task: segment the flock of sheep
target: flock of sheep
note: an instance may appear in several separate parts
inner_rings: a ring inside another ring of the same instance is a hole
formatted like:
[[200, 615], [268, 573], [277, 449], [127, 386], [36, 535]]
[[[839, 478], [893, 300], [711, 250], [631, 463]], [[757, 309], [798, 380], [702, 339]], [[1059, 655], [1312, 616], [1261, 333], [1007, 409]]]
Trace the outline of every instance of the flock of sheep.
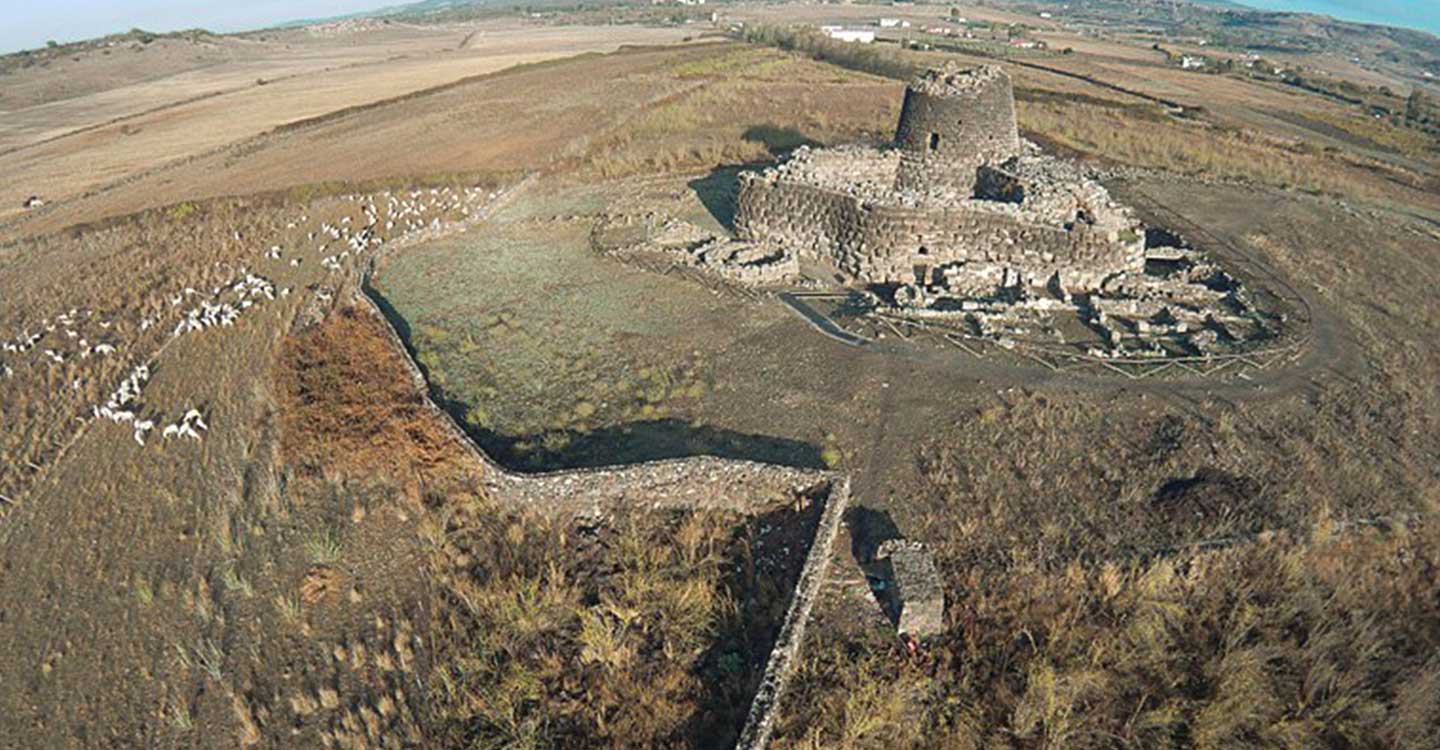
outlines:
[[[469, 216], [473, 206], [496, 195], [478, 188], [440, 188], [393, 194], [343, 196], [343, 201], [360, 204], [360, 217], [345, 216], [336, 223], [323, 222], [305, 238], [322, 258], [319, 264], [332, 273], [343, 270], [345, 262], [385, 243], [382, 233], [397, 238], [420, 230], [441, 228], [443, 214]], [[77, 375], [78, 360], [110, 356], [127, 347], [113, 322], [88, 309], [76, 308], [48, 319], [10, 340], [0, 340], [0, 384], [16, 375], [11, 362], [18, 364], [28, 355], [31, 367], [63, 367], [69, 363], [65, 377], [76, 392], [84, 385], [83, 371]], [[263, 303], [289, 296], [291, 289], [242, 267], [225, 283], [208, 291], [187, 287], [167, 296], [160, 312], [139, 318], [137, 327], [142, 333], [170, 318], [176, 321], [169, 340], [211, 329], [233, 328], [247, 311]], [[104, 404], [93, 405], [80, 422], [103, 419], [130, 427], [134, 441], [142, 446], [162, 419], [142, 407], [143, 391], [151, 376], [151, 365], [145, 362], [135, 365], [121, 381]], [[181, 416], [160, 428], [162, 440], [181, 439], [199, 440], [210, 429], [201, 410], [190, 405], [180, 410]], [[304, 260], [300, 253], [289, 253], [282, 245], [274, 244], [257, 252], [264, 260], [299, 267]], [[304, 213], [286, 227], [292, 231], [310, 220]], [[332, 252], [330, 243], [343, 243], [338, 252]], [[245, 241], [237, 230], [234, 240]]]
[[[47, 318], [40, 321], [36, 329], [24, 333], [12, 340], [0, 342], [0, 351], [9, 354], [22, 354], [34, 352], [55, 364], [64, 364], [72, 356], [85, 359], [95, 356], [106, 356], [115, 352], [117, 348], [112, 344], [103, 342], [91, 343], [88, 338], [77, 330], [83, 327], [81, 323], [93, 315], [93, 311], [73, 308], [56, 316], [53, 322]], [[63, 335], [65, 341], [74, 341], [74, 350], [65, 350], [63, 342], [44, 347], [38, 345], [51, 334]], [[98, 326], [103, 330], [110, 330], [112, 323], [107, 320], [101, 320]], [[13, 370], [7, 363], [1, 374], [8, 378], [13, 374]]]
[[[104, 418], [119, 424], [129, 425], [133, 430], [133, 440], [143, 447], [147, 434], [156, 427], [155, 420], [141, 418], [137, 411], [141, 393], [150, 376], [149, 366], [142, 364], [136, 366], [111, 396], [105, 405], [92, 407], [92, 416], [96, 419]], [[164, 439], [187, 437], [197, 440], [201, 439], [199, 432], [208, 429], [200, 410], [190, 407], [179, 420], [164, 427], [161, 433]]]

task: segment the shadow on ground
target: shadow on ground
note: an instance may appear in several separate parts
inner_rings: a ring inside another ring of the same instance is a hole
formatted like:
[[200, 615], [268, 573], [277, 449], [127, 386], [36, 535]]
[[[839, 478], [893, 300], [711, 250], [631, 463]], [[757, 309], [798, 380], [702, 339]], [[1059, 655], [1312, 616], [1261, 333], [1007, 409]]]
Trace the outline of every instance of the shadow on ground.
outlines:
[[[549, 432], [543, 435], [509, 435], [467, 426], [467, 432], [487, 453], [507, 467], [519, 471], [546, 471], [625, 464], [702, 455], [763, 462], [801, 468], [824, 468], [818, 446], [785, 438], [750, 434], [672, 419], [660, 419], [615, 425], [582, 433], [573, 430]], [[471, 406], [458, 401], [440, 402], [452, 416], [465, 414]]]
[[[719, 166], [703, 177], [690, 181], [688, 185], [710, 214], [722, 225], [728, 229], [733, 229], [739, 174], [748, 171], [758, 171], [773, 165], [773, 159], [745, 164]], [[766, 123], [753, 125], [742, 134], [744, 141], [763, 144], [773, 158], [779, 158], [802, 146], [819, 146], [824, 145], [795, 129]]]
[[871, 592], [886, 618], [894, 625], [898, 625], [900, 614], [887, 590], [893, 583], [894, 575], [888, 560], [876, 560], [875, 556], [881, 544], [892, 539], [904, 537], [888, 511], [861, 506], [851, 506], [846, 512], [844, 519], [851, 541], [851, 553], [858, 567], [865, 573]]
[[757, 171], [766, 165], [760, 164], [733, 166], [735, 165], [717, 167], [705, 176], [691, 180], [687, 184], [695, 193], [697, 198], [714, 219], [728, 230], [734, 230], [735, 205], [738, 192], [739, 174], [746, 171]]
[[742, 139], [748, 142], [762, 143], [773, 156], [779, 156], [802, 146], [816, 147], [824, 144], [807, 136], [795, 128], [779, 126], [769, 123], [750, 126], [742, 135]]
[[811, 502], [803, 506], [787, 505], [745, 520], [733, 538], [725, 554], [734, 564], [723, 588], [738, 605], [720, 624], [713, 641], [696, 661], [696, 671], [704, 688], [686, 732], [689, 748], [731, 748], [735, 744], [767, 664], [819, 524], [823, 503]]

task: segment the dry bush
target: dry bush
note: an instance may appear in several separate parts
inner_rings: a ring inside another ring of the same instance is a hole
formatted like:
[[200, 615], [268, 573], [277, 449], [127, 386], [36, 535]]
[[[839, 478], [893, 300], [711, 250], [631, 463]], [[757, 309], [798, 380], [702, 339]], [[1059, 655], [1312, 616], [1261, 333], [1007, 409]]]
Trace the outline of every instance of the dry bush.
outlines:
[[[1060, 575], [1033, 569], [950, 581], [952, 631], [918, 657], [908, 657], [895, 641], [870, 631], [813, 643], [784, 714], [778, 747], [871, 746], [854, 740], [850, 708], [858, 702], [881, 707], [871, 723], [911, 722], [912, 730], [891, 732], [884, 747], [1043, 748], [1429, 747], [1440, 720], [1440, 658], [1440, 602], [1435, 598], [1432, 572], [1440, 561], [1440, 533], [1434, 527], [1386, 532], [1361, 527], [1336, 536], [1319, 528], [1312, 539], [1283, 538], [1184, 557], [1092, 565], [1072, 564]], [[900, 707], [873, 698], [893, 691], [909, 696]]]
[[784, 592], [764, 591], [747, 597], [746, 587], [757, 585], [752, 566], [735, 564], [749, 555], [735, 531], [744, 521], [722, 512], [633, 516], [596, 530], [577, 532], [571, 523], [509, 512], [478, 502], [460, 510], [453, 502], [442, 528], [434, 528], [433, 579], [441, 582], [432, 611], [433, 668], [430, 683], [436, 741], [454, 747], [727, 747], [732, 743], [768, 650], [767, 629], [785, 602]]
[[287, 338], [272, 374], [279, 394], [283, 446], [287, 456], [302, 466], [332, 470], [344, 476], [385, 476], [404, 483], [439, 477], [462, 468], [467, 457], [407, 375], [402, 353], [396, 351], [387, 337], [381, 321], [351, 306], [333, 313], [324, 323]]

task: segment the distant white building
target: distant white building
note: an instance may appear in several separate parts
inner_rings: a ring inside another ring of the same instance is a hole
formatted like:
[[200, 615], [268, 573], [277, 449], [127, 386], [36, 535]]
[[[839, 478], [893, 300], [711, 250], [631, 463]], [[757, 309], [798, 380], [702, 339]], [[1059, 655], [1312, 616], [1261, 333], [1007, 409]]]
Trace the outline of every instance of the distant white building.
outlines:
[[1186, 70], [1195, 69], [1205, 68], [1208, 62], [1207, 58], [1200, 56], [1196, 56], [1184, 55], [1181, 60], [1181, 67]]
[[877, 21], [880, 28], [900, 28], [901, 20], [897, 18], [881, 18]]
[[858, 43], [874, 43], [876, 36], [876, 32], [872, 30], [833, 28], [821, 28], [830, 38], [840, 41]]

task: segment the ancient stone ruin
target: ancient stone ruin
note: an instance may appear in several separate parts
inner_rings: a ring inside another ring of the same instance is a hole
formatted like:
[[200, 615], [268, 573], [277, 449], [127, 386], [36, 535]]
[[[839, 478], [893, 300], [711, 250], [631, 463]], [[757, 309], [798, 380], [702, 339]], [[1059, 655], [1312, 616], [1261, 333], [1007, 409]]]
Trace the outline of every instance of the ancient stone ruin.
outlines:
[[[777, 166], [739, 174], [732, 236], [717, 235], [683, 220], [648, 214], [637, 224], [630, 218], [595, 229], [596, 245], [625, 256], [659, 255], [663, 261], [750, 288], [828, 288], [853, 292], [849, 311], [864, 311], [879, 325], [900, 321], [1013, 348], [1021, 344], [1060, 356], [1109, 363], [1167, 358], [1209, 358], [1257, 350], [1281, 335], [1282, 315], [1261, 310], [1245, 285], [1174, 233], [1146, 226], [1130, 208], [1116, 201], [1090, 170], [1045, 154], [1019, 136], [1009, 75], [995, 66], [967, 69], [951, 64], [919, 74], [907, 89], [893, 141], [885, 147], [798, 148]], [[599, 238], [630, 238], [621, 242], [599, 242]]]
[[1207, 356], [1228, 346], [1274, 337], [1275, 321], [1259, 312], [1241, 283], [1171, 233], [1148, 228], [1083, 167], [1045, 155], [1018, 136], [1010, 78], [997, 66], [962, 69], [953, 63], [921, 74], [908, 86], [894, 140], [888, 147], [799, 148], [777, 167], [740, 174], [733, 237], [717, 237], [685, 222], [670, 221], [653, 233], [644, 247], [745, 286], [778, 286], [831, 277], [865, 292], [867, 305], [883, 314], [938, 324], [1007, 345], [1030, 339], [1062, 344], [1091, 357]]
[[932, 555], [922, 543], [904, 539], [893, 539], [882, 543], [876, 550], [876, 559], [887, 567], [886, 608], [895, 615], [898, 632], [915, 640], [942, 633], [945, 628], [943, 586]]
[[1024, 147], [1017, 132], [1010, 78], [996, 66], [963, 71], [952, 66], [923, 73], [907, 89], [893, 148], [881, 150], [856, 147], [800, 151], [779, 167], [742, 176], [735, 225], [740, 239], [784, 247], [831, 262], [847, 277], [866, 284], [952, 284], [970, 296], [987, 296], [1009, 286], [1079, 292], [1096, 291], [1107, 276], [1144, 270], [1143, 227], [1128, 209], [1114, 203], [1102, 186], [1063, 164]]

